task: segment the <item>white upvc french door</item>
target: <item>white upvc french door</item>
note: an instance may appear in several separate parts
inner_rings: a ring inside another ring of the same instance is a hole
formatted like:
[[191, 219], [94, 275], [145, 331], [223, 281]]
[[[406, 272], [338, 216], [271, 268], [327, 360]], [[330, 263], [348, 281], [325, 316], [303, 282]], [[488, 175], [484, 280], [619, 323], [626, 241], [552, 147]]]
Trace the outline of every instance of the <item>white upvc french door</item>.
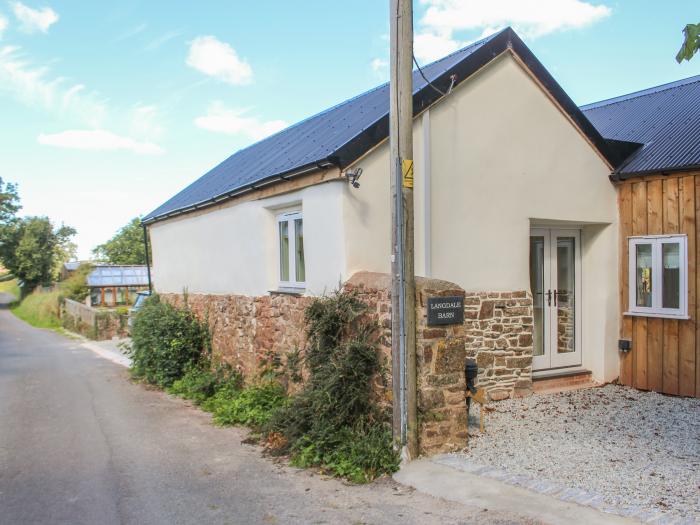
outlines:
[[539, 228], [531, 230], [530, 245], [530, 275], [533, 300], [534, 329], [533, 338], [533, 370], [539, 370], [577, 366], [581, 365], [581, 266], [580, 231], [573, 229], [550, 229]]

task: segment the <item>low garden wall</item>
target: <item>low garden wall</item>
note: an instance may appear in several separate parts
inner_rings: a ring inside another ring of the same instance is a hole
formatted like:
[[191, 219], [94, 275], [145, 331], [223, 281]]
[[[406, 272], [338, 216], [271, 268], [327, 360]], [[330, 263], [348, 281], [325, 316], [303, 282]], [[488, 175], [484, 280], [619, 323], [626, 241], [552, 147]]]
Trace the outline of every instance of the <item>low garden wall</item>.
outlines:
[[62, 311], [62, 323], [65, 328], [95, 340], [104, 340], [111, 339], [116, 336], [125, 338], [128, 334], [128, 315], [122, 314], [115, 310], [94, 308], [70, 299], [65, 299]]
[[[485, 292], [466, 292], [455, 284], [435, 279], [416, 278], [416, 310], [419, 411], [421, 426], [420, 444], [422, 453], [433, 453], [463, 447], [466, 436], [465, 388], [463, 372], [465, 357], [475, 358], [479, 367], [477, 386], [485, 389], [492, 401], [528, 395], [532, 388], [531, 374], [533, 321], [531, 295], [525, 291]], [[275, 355], [281, 359], [289, 352], [305, 346], [304, 310], [314, 298], [287, 294], [253, 297], [234, 295], [188, 294], [187, 301], [190, 308], [202, 319], [208, 319], [212, 334], [212, 348], [215, 356], [237, 366], [246, 378], [254, 377]], [[356, 292], [369, 307], [381, 330], [380, 350], [391, 367], [391, 284], [389, 275], [360, 271], [344, 285], [344, 290]], [[464, 296], [464, 322], [457, 325], [427, 326], [427, 298], [437, 296]], [[388, 386], [377, 384], [377, 389], [385, 403], [390, 404], [392, 395], [390, 376]], [[184, 298], [181, 294], [161, 294], [162, 299], [178, 306], [183, 306]]]

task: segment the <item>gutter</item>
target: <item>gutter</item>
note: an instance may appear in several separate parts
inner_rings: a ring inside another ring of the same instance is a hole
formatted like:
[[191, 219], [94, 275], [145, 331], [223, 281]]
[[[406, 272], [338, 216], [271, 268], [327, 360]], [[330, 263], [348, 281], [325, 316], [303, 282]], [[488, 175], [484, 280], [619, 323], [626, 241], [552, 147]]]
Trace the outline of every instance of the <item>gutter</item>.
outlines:
[[230, 199], [259, 189], [262, 187], [275, 183], [289, 180], [300, 175], [330, 167], [339, 165], [327, 159], [326, 160], [308, 165], [298, 169], [273, 176], [258, 182], [247, 185], [199, 202], [167, 212], [153, 216], [141, 221], [144, 226], [173, 217], [205, 208], [215, 205]]
[[660, 168], [634, 172], [622, 173], [618, 171], [613, 172], [609, 177], [612, 182], [620, 182], [639, 177], [654, 175], [662, 175], [667, 176], [676, 173], [691, 172], [700, 170], [700, 164], [694, 164], [692, 165], [682, 166], [670, 168]]

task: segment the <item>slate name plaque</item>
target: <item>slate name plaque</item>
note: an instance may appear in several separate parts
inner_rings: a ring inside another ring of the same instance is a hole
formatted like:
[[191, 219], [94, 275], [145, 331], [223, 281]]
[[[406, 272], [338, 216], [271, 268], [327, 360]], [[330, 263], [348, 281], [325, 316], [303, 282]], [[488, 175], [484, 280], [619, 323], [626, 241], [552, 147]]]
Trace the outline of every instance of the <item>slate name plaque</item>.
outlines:
[[436, 297], [428, 298], [427, 311], [429, 326], [438, 325], [463, 324], [464, 318], [464, 298], [460, 296], [454, 297]]

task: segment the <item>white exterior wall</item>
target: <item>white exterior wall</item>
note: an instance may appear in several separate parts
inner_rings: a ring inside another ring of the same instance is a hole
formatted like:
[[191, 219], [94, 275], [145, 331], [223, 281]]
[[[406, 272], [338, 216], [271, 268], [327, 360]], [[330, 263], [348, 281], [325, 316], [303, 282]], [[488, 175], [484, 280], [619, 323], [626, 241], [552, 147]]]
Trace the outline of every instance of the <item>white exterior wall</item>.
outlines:
[[[512, 56], [505, 53], [430, 109], [430, 230], [423, 229], [425, 221], [422, 116], [414, 122], [416, 273], [424, 276], [426, 255], [430, 258], [431, 277], [453, 281], [469, 291], [496, 291], [529, 290], [529, 235], [531, 226], [554, 222], [582, 228], [582, 262], [583, 304], [581, 308], [583, 364], [600, 382], [614, 379], [618, 373], [617, 337], [618, 333], [618, 219], [616, 190], [608, 180], [609, 168], [594, 149]], [[355, 164], [363, 169], [361, 189], [346, 188], [345, 222], [347, 226], [347, 269], [389, 272], [390, 240], [389, 151], [386, 142]], [[431, 253], [424, 252], [426, 233], [430, 236]]]
[[346, 183], [339, 181], [332, 181], [275, 197], [231, 205], [199, 214], [193, 214], [153, 224], [150, 228], [153, 251], [154, 281], [156, 290], [165, 293], [181, 293], [185, 287], [191, 293], [262, 295], [278, 287], [278, 249], [276, 216], [283, 211], [302, 210], [304, 224], [304, 247], [308, 294], [318, 294], [335, 289], [345, 276], [344, 226], [341, 220], [342, 198]]
[[[618, 375], [618, 220], [616, 191], [608, 179], [609, 168], [579, 132], [513, 58], [505, 53], [429, 110], [429, 121], [419, 115], [414, 124], [415, 235], [416, 274], [453, 281], [468, 291], [502, 291], [529, 290], [529, 234], [532, 225], [556, 224], [582, 228], [583, 303], [581, 307], [583, 366], [593, 371], [595, 380], [612, 380]], [[280, 196], [231, 205], [151, 225], [156, 290], [177, 293], [186, 287], [191, 293], [262, 295], [277, 287], [278, 254], [275, 217], [282, 209], [303, 209], [307, 293], [318, 294], [331, 290], [358, 271], [390, 272], [389, 145], [385, 142], [354, 164], [364, 169], [358, 190], [340, 180], [322, 184]], [[424, 138], [430, 147], [430, 200], [425, 202], [426, 167], [424, 163]], [[430, 252], [424, 249], [430, 239]]]

